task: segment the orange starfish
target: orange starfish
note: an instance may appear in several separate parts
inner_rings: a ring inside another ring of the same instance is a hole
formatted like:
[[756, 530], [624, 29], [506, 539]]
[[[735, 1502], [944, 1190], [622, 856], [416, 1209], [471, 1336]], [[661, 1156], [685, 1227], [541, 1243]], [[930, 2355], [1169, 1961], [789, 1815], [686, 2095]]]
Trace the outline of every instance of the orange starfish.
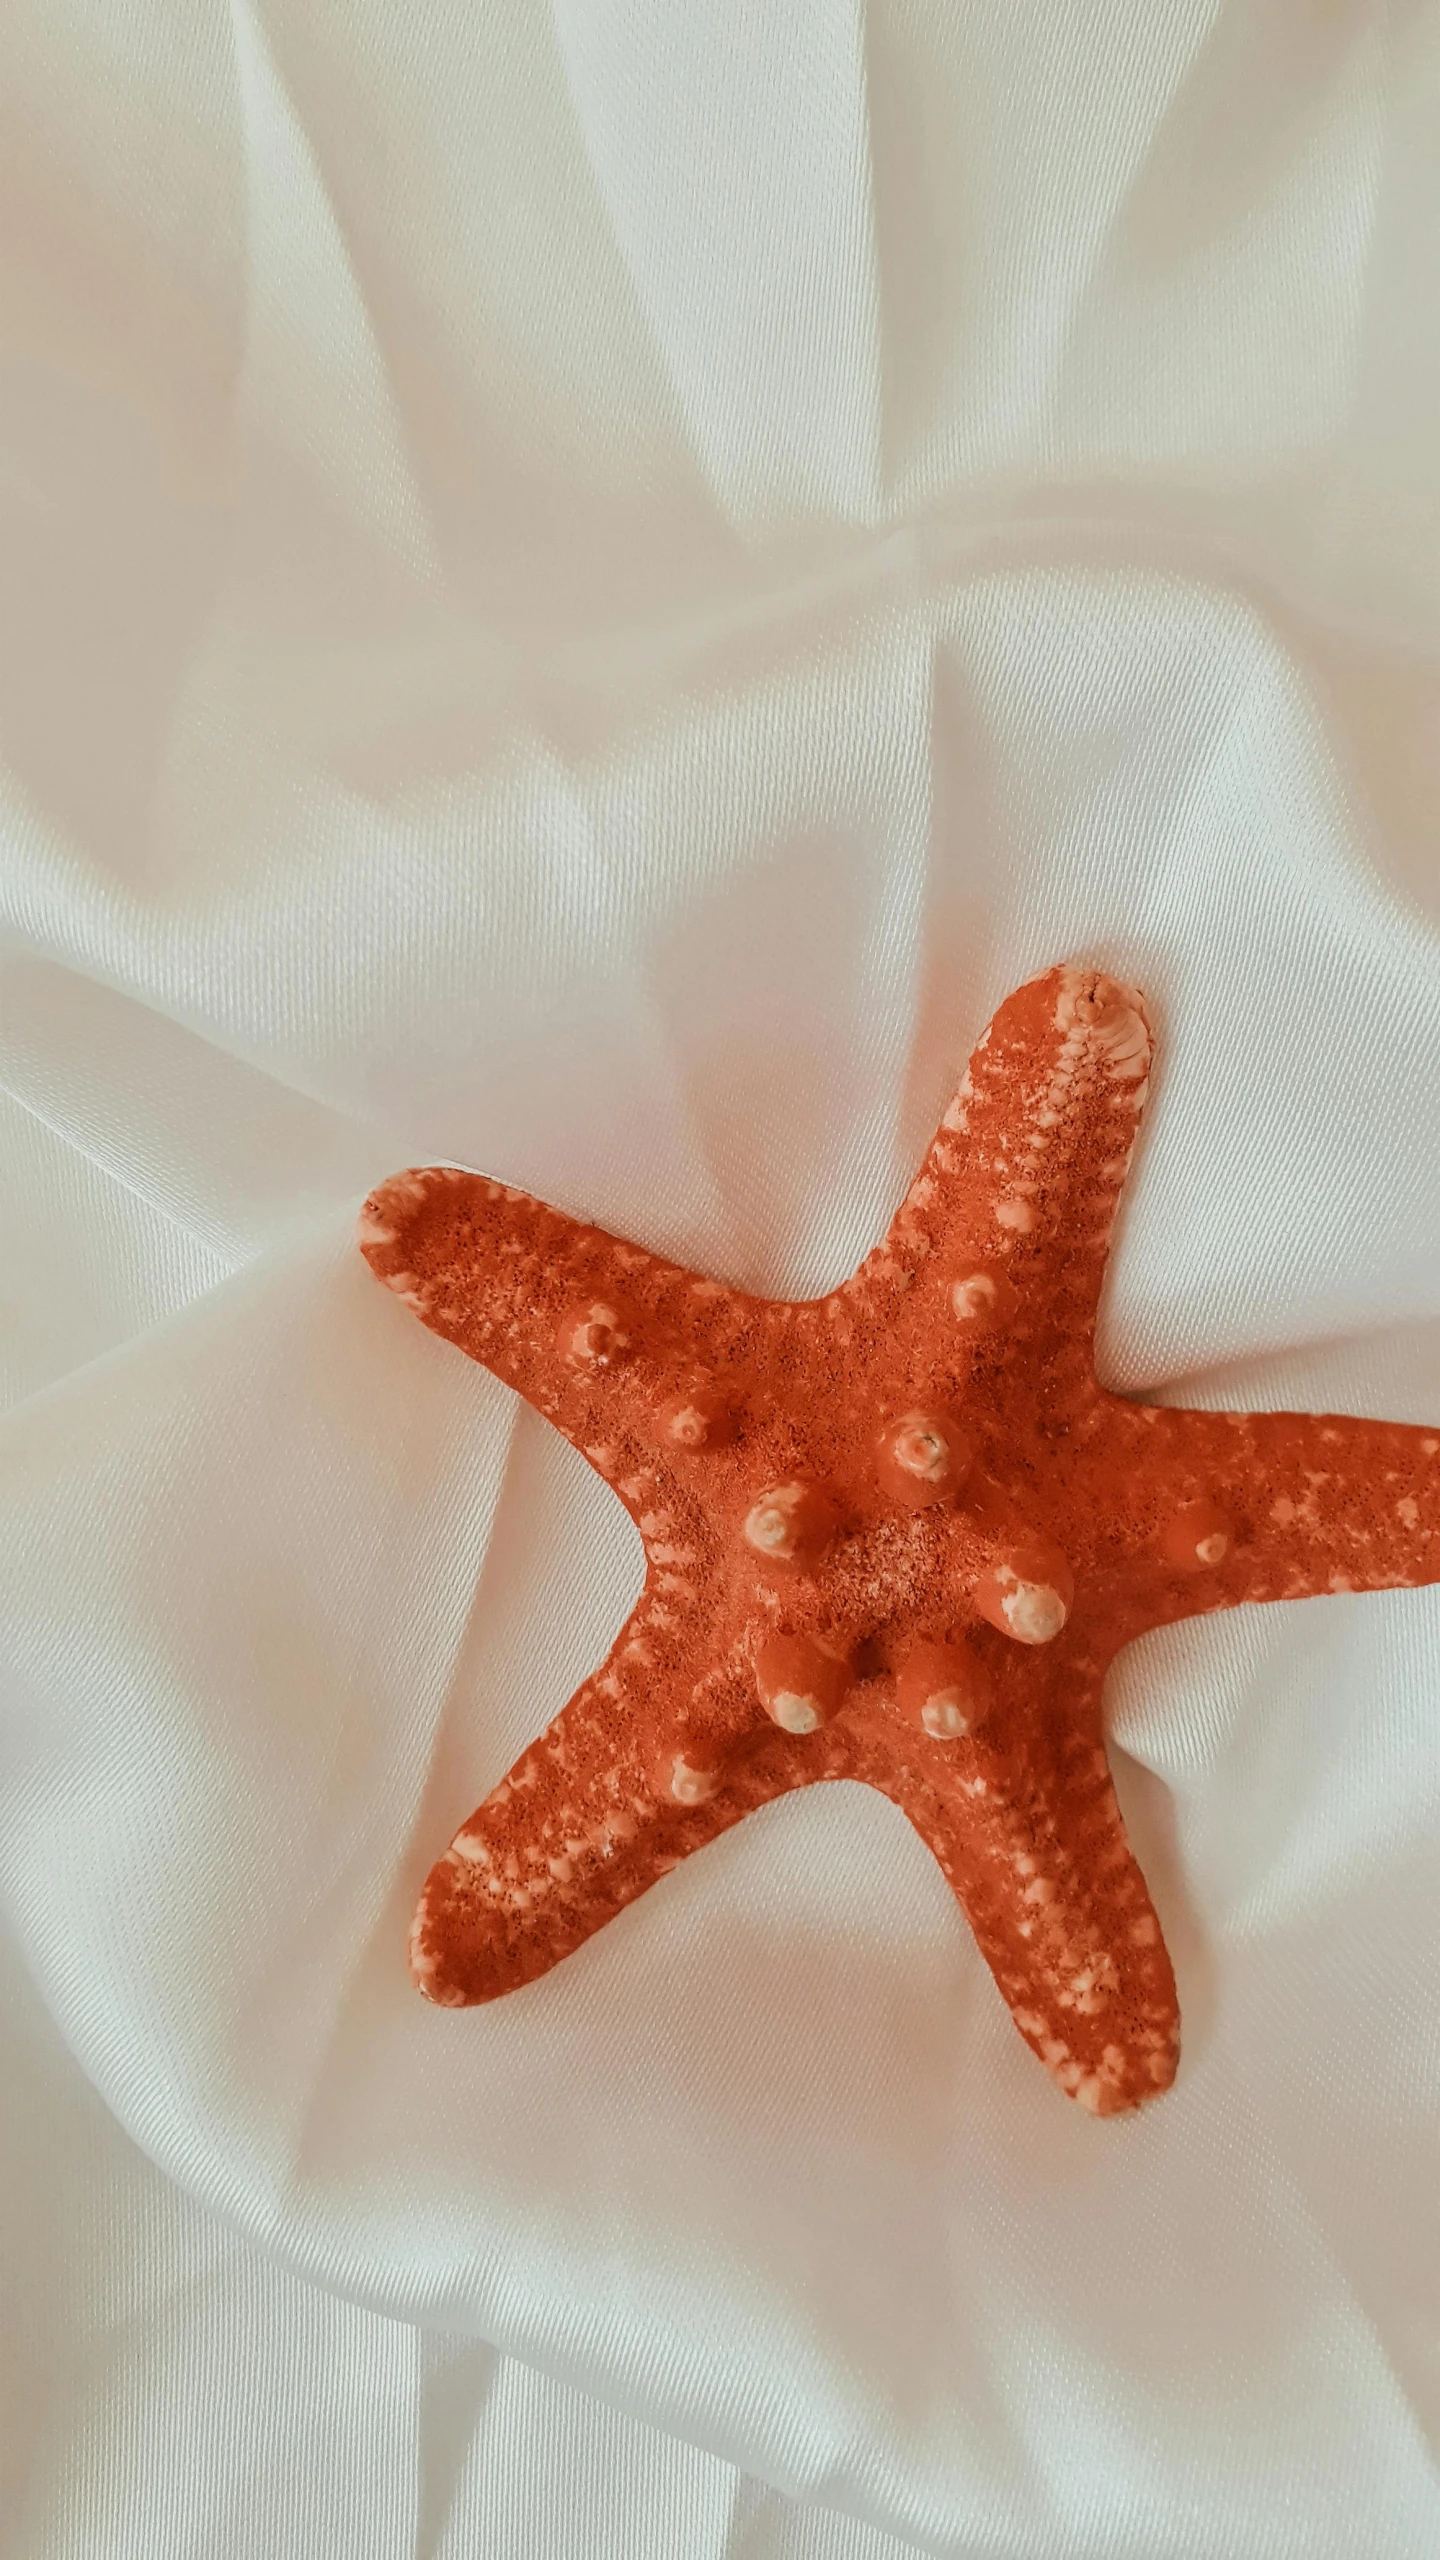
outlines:
[[1091, 1344], [1112, 1224], [1146, 1089], [1152, 1042], [1140, 993], [1088, 968], [1060, 967], [1011, 995], [991, 1024], [888, 1236], [845, 1284], [811, 1303], [767, 1302], [694, 1275], [499, 1184], [447, 1166], [398, 1175], [366, 1203], [360, 1241], [373, 1271], [428, 1324], [520, 1392], [610, 1481], [639, 1528], [649, 1566], [643, 1594], [607, 1659], [460, 1830], [428, 1879], [411, 1934], [412, 1970], [428, 1998], [453, 2006], [496, 1998], [547, 1971], [685, 1856], [775, 1796], [822, 1779], [856, 1778], [888, 1795], [927, 1841], [958, 1897], [1021, 2033], [1066, 2092], [1098, 2115], [1138, 2106], [1171, 2083], [1179, 2050], [1175, 1985], [1154, 1909], [1122, 1828], [1103, 1744], [1102, 1681], [1118, 1647], [1154, 1626], [1240, 1603], [1440, 1580], [1439, 1433], [1345, 1417], [1190, 1412], [1135, 1403], [1099, 1387]]

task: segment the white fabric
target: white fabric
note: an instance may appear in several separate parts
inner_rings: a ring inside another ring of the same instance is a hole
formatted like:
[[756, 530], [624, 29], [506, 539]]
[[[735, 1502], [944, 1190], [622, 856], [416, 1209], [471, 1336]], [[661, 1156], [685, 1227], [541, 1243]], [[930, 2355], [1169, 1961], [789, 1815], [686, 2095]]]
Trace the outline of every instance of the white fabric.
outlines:
[[406, 1985], [406, 1910], [437, 1847], [603, 1648], [639, 1581], [629, 1524], [571, 1451], [374, 1286], [349, 1241], [363, 1189], [410, 1160], [469, 1161], [724, 1276], [780, 1293], [823, 1288], [874, 1240], [991, 1005], [1067, 952], [1145, 984], [1165, 1047], [1102, 1328], [1109, 1380], [1176, 1398], [1440, 1416], [1440, 257], [1440, 7], [1049, 0], [491, 1], [13, 0], [0, 21], [0, 1147], [6, 1416], [0, 1424], [0, 1886], [10, 2029], [0, 2216], [8, 2258], [0, 2459], [7, 2557], [898, 2560], [909, 2548], [995, 2560], [1418, 2560], [1440, 2541], [1440, 2245], [1433, 2209], [1440, 2017], [1440, 1592], [1241, 1612], [1134, 1647], [1113, 1682], [1118, 1774], [1181, 1975], [1186, 2057], [1176, 2092], [1137, 2121], [1100, 2126], [1062, 2105], [1016, 2037], [933, 1864], [888, 1806], [844, 1787], [778, 1806], [680, 1870], [544, 1983], [488, 2011], [442, 2016]]

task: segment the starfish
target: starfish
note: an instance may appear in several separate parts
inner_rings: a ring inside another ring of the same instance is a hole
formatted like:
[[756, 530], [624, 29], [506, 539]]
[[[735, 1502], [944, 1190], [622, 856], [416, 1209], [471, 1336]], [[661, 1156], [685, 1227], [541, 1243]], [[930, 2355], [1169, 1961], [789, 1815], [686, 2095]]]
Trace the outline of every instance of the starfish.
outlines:
[[1092, 1342], [1110, 1235], [1146, 1092], [1153, 1041], [1141, 993], [1094, 969], [1062, 965], [1010, 995], [991, 1023], [887, 1236], [844, 1284], [813, 1302], [771, 1302], [698, 1276], [495, 1181], [445, 1165], [397, 1175], [365, 1203], [359, 1241], [372, 1270], [431, 1328], [496, 1373], [580, 1449], [636, 1521], [648, 1564], [643, 1593], [607, 1658], [458, 1831], [424, 1886], [409, 1944], [417, 1986], [445, 2006], [485, 2002], [538, 1978], [694, 1850], [777, 1796], [822, 1780], [858, 1779], [892, 1800], [935, 1854], [1024, 2039], [1067, 2094], [1097, 2116], [1133, 2109], [1170, 2085], [1179, 2055], [1176, 1987], [1154, 1908], [1123, 1828], [1106, 1755], [1101, 1690], [1116, 1651], [1148, 1630], [1227, 1606], [1440, 1580], [1440, 1432], [1334, 1415], [1184, 1411], [1118, 1397], [1095, 1380]]

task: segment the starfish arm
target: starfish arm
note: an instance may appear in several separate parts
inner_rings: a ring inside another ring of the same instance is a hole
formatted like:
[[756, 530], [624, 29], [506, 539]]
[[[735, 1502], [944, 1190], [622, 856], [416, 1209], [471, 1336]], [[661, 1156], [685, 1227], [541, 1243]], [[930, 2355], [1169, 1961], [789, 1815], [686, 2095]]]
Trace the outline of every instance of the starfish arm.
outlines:
[[[657, 1464], [656, 1426], [671, 1396], [716, 1375], [767, 1313], [759, 1305], [569, 1216], [524, 1193], [458, 1168], [434, 1167], [404, 1172], [381, 1185], [366, 1202], [359, 1223], [359, 1245], [372, 1270], [426, 1325], [502, 1378], [569, 1438], [614, 1482], [637, 1481], [633, 1512], [652, 1499], [646, 1476]], [[661, 1474], [670, 1480], [661, 1438]]]
[[[486, 2003], [535, 1980], [567, 1956], [687, 1856], [723, 1833], [760, 1804], [824, 1771], [804, 1772], [786, 1738], [758, 1720], [754, 1681], [748, 1663], [727, 1662], [697, 1690], [684, 1668], [687, 1650], [662, 1624], [647, 1592], [607, 1658], [466, 1822], [427, 1879], [412, 1925], [409, 1956], [417, 1986], [444, 2007]], [[721, 1784], [703, 1801], [678, 1803], [670, 1787], [677, 1752], [704, 1764], [728, 1754]]]
[[933, 1329], [936, 1292], [957, 1329], [955, 1342], [980, 1346], [985, 1365], [995, 1368], [1016, 1353], [1028, 1372], [1068, 1367], [1086, 1375], [1109, 1240], [1148, 1085], [1152, 1040], [1140, 993], [1094, 969], [1062, 965], [1009, 996], [992, 1020], [885, 1241], [842, 1290], [864, 1307], [892, 1288], [920, 1280], [918, 1322]]
[[[1333, 1414], [1204, 1412], [1173, 1408], [1122, 1407], [1123, 1464], [1115, 1465], [1116, 1434], [1103, 1434], [1109, 1497], [1131, 1558], [1127, 1577], [1139, 1617], [1152, 1624], [1222, 1606], [1341, 1592], [1417, 1586], [1440, 1580], [1440, 1430]], [[1177, 1571], [1165, 1542], [1176, 1521], [1210, 1513], [1225, 1546], [1214, 1565]]]
[[963, 1742], [931, 1743], [888, 1722], [872, 1724], [861, 1746], [861, 1774], [899, 1805], [931, 1849], [958, 1898], [1020, 2033], [1064, 2091], [1091, 2113], [1109, 2115], [1135, 2108], [1163, 2092], [1173, 2080], [1178, 2056], [1178, 2007], [1173, 1974], [1148, 1889], [1125, 1835], [1104, 1746], [1098, 1663], [1055, 1664], [1046, 1695], [1032, 1706], [1024, 1742], [979, 1733]]

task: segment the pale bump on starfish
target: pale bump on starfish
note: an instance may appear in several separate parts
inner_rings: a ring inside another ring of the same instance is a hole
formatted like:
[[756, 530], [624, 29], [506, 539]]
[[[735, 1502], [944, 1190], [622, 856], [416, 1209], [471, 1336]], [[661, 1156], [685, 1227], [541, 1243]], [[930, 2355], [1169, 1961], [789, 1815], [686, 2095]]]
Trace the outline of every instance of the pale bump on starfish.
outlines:
[[949, 1285], [949, 1305], [956, 1322], [979, 1331], [1010, 1322], [1016, 1313], [1017, 1304], [1013, 1287], [1004, 1271], [990, 1265], [964, 1269]]
[[974, 1647], [960, 1639], [944, 1643], [919, 1641], [899, 1650], [895, 1664], [895, 1693], [898, 1709], [917, 1723], [933, 1740], [954, 1741], [980, 1723], [992, 1704], [991, 1683]]
[[721, 1782], [723, 1764], [720, 1759], [677, 1743], [673, 1737], [658, 1755], [655, 1777], [659, 1794], [681, 1806], [690, 1807], [708, 1802], [716, 1793]]
[[914, 1410], [887, 1424], [877, 1440], [876, 1471], [885, 1490], [906, 1507], [925, 1507], [954, 1498], [974, 1466], [973, 1452], [962, 1430], [946, 1415]]
[[742, 1527], [743, 1540], [756, 1556], [771, 1566], [803, 1568], [815, 1562], [833, 1536], [838, 1521], [833, 1501], [823, 1486], [801, 1479], [767, 1488], [747, 1510]]
[[756, 1687], [763, 1708], [777, 1726], [791, 1734], [810, 1734], [831, 1720], [840, 1708], [852, 1681], [851, 1666], [845, 1655], [804, 1634], [777, 1634], [764, 1637], [755, 1654]]
[[736, 1416], [722, 1391], [701, 1383], [691, 1386], [663, 1402], [656, 1415], [657, 1430], [662, 1442], [677, 1451], [696, 1451], [726, 1445], [736, 1437]]
[[980, 1614], [1005, 1635], [1028, 1645], [1049, 1644], [1067, 1623], [1074, 1596], [1074, 1576], [1065, 1554], [1050, 1541], [1033, 1539], [1000, 1547], [973, 1587], [972, 1599]]
[[648, 1561], [643, 1594], [607, 1657], [458, 1832], [426, 1882], [411, 1937], [411, 1969], [427, 1998], [450, 2007], [496, 1998], [544, 1974], [674, 1866], [763, 1803], [816, 1781], [861, 1780], [890, 1798], [935, 1853], [1024, 2039], [1083, 2111], [1116, 2115], [1169, 2086], [1178, 2052], [1176, 1991], [1158, 1920], [1122, 1827], [1105, 1751], [1101, 1691], [1114, 1653], [1147, 1629], [1229, 1605], [1440, 1581], [1440, 1431], [1338, 1416], [1201, 1413], [1148, 1406], [1103, 1391], [1093, 1373], [1093, 1334], [1109, 1238], [1150, 1075], [1151, 1036], [1141, 994], [1100, 970], [1072, 964], [1021, 987], [999, 1009], [884, 1240], [842, 1287], [811, 1303], [767, 1302], [680, 1268], [511, 1189], [450, 1166], [410, 1171], [381, 1186], [362, 1212], [359, 1243], [373, 1270], [427, 1325], [505, 1379], [583, 1452], [636, 1520]]
[[[1176, 1569], [1189, 1573], [1211, 1570], [1224, 1560], [1234, 1540], [1234, 1523], [1213, 1501], [1204, 1500], [1184, 1506], [1166, 1521], [1160, 1535], [1161, 1553]], [[1418, 1526], [1418, 1511], [1410, 1526]]]
[[624, 1365], [635, 1345], [639, 1321], [617, 1293], [604, 1297], [589, 1298], [567, 1309], [557, 1329], [557, 1347], [565, 1366], [578, 1371], [603, 1372]]

